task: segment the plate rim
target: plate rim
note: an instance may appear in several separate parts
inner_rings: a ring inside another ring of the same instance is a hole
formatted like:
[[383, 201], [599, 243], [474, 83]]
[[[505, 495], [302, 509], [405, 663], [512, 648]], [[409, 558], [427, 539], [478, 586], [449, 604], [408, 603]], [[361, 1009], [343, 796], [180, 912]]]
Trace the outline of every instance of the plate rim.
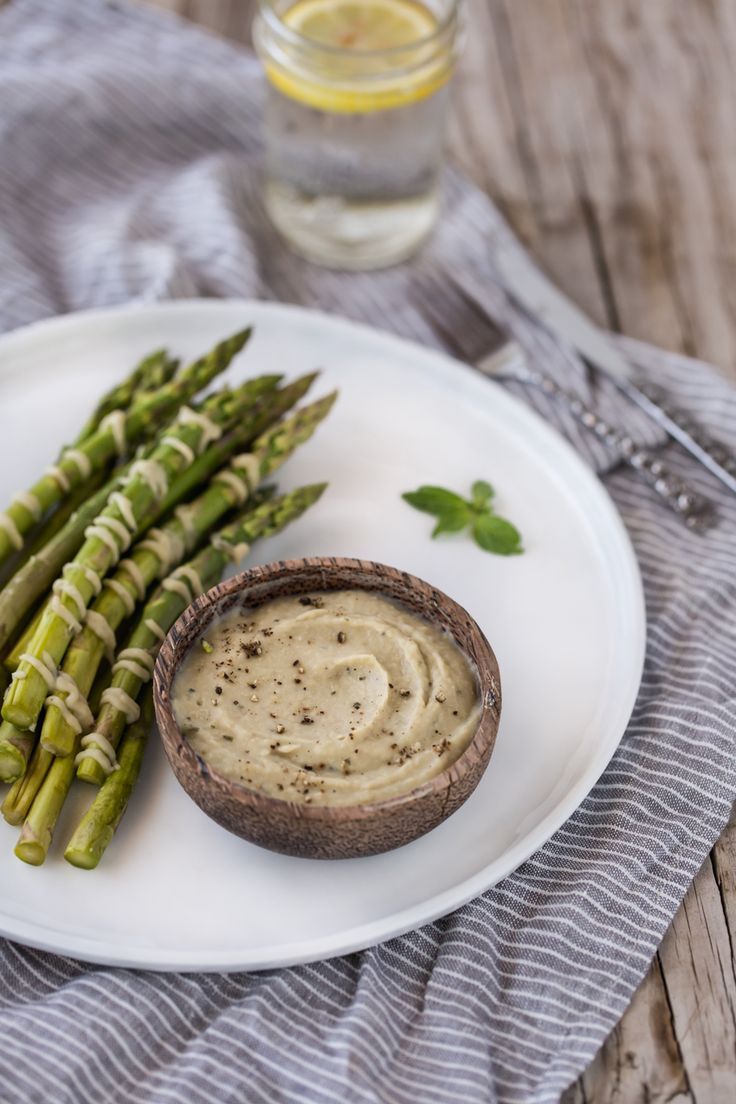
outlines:
[[263, 970], [311, 963], [367, 949], [449, 915], [507, 877], [550, 839], [586, 798], [608, 766], [624, 735], [640, 689], [646, 650], [646, 606], [639, 565], [625, 524], [605, 485], [562, 434], [525, 403], [450, 354], [377, 327], [319, 309], [267, 300], [236, 298], [191, 298], [148, 302], [129, 302], [110, 307], [93, 308], [45, 318], [0, 334], [0, 378], [13, 375], [12, 356], [27, 344], [91, 322], [114, 322], [121, 317], [235, 309], [317, 320], [322, 325], [354, 332], [365, 340], [382, 342], [471, 377], [495, 391], [576, 469], [578, 478], [597, 502], [618, 537], [618, 554], [629, 583], [637, 639], [626, 641], [637, 676], [626, 696], [623, 729], [593, 756], [576, 785], [569, 787], [534, 829], [473, 875], [438, 894], [376, 920], [321, 937], [261, 949], [256, 953], [210, 950], [187, 951], [143, 944], [121, 949], [101, 939], [63, 933], [55, 940], [48, 925], [9, 917], [0, 906], [0, 936], [30, 947], [91, 963], [164, 972], [183, 971], [210, 973]]

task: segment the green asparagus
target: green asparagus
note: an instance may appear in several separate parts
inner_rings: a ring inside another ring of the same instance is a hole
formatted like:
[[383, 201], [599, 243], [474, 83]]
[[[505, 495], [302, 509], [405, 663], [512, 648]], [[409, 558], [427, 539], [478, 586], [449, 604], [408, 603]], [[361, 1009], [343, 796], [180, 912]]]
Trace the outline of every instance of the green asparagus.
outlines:
[[[101, 421], [115, 410], [126, 411], [133, 399], [144, 393], [157, 390], [169, 381], [177, 369], [179, 361], [168, 356], [165, 351], [161, 350], [145, 358], [121, 384], [115, 386], [99, 403], [70, 447], [77, 448], [98, 429]], [[98, 488], [109, 476], [104, 466], [65, 496], [48, 517], [43, 519], [26, 534], [22, 549], [7, 559], [0, 567], [0, 585], [4, 586], [10, 577], [14, 574], [60, 530], [69, 518]], [[57, 463], [61, 461], [66, 445], [57, 458]]]
[[41, 748], [40, 744], [36, 744], [26, 771], [10, 788], [1, 807], [2, 815], [7, 822], [13, 825], [21, 824], [31, 807], [52, 764], [54, 757], [51, 753]]
[[4, 648], [15, 635], [27, 615], [39, 599], [50, 587], [59, 574], [64, 564], [76, 554], [84, 539], [84, 531], [103, 508], [112, 492], [119, 487], [130, 469], [126, 467], [113, 477], [72, 515], [62, 529], [13, 576], [0, 593], [0, 648]]
[[4, 783], [13, 783], [24, 774], [29, 759], [35, 743], [35, 734], [17, 729], [6, 721], [0, 724], [0, 781]]
[[123, 815], [140, 772], [150, 730], [154, 719], [152, 686], [148, 685], [145, 691], [138, 720], [127, 726], [118, 752], [118, 768], [107, 777], [74, 832], [64, 852], [65, 859], [73, 865], [85, 869], [92, 869], [96, 867], [110, 842]]
[[120, 492], [115, 492], [86, 533], [85, 543], [54, 585], [56, 592], [3, 701], [2, 718], [21, 728], [31, 728], [39, 715], [56, 666], [60, 662], [73, 635], [79, 630], [89, 602], [99, 588], [102, 578], [138, 533], [150, 523], [173, 477], [182, 470], [188, 458], [203, 450], [209, 440], [218, 438], [224, 429], [230, 428], [265, 390], [274, 386], [274, 377], [261, 377], [244, 385], [231, 395], [232, 403], [218, 417], [192, 412], [184, 419], [180, 414], [164, 433], [148, 459], [134, 464]]
[[179, 363], [178, 359], [171, 358], [164, 348], [154, 352], [144, 358], [123, 381], [116, 385], [101, 398], [74, 442], [75, 448], [94, 434], [105, 417], [116, 410], [126, 410], [139, 394], [156, 391], [169, 382], [177, 370]]
[[[138, 544], [114, 574], [103, 582], [102, 591], [91, 607], [96, 624], [86, 624], [72, 641], [64, 657], [61, 673], [72, 680], [72, 694], [86, 696], [105, 651], [105, 637], [110, 641], [125, 618], [133, 612], [136, 602], [142, 600], [149, 585], [176, 566], [199, 545], [204, 537], [228, 511], [247, 502], [260, 479], [271, 473], [310, 437], [332, 407], [335, 399], [334, 393], [307, 406], [261, 436], [255, 443], [253, 452], [237, 457], [229, 467], [214, 475], [208, 487], [193, 502], [177, 508], [176, 515], [168, 523]], [[40, 738], [43, 746], [60, 757], [70, 754], [84, 717], [76, 716], [67, 691], [61, 687], [48, 702]], [[80, 777], [84, 777], [84, 762], [80, 768]]]
[[[229, 559], [245, 555], [243, 544], [249, 547], [254, 541], [274, 534], [303, 513], [321, 494], [324, 488], [323, 484], [305, 487], [263, 504], [242, 516], [213, 539], [213, 543], [186, 566], [178, 569], [162, 583], [159, 594], [147, 604], [127, 643], [125, 652], [143, 652], [141, 642], [145, 637], [149, 642], [145, 652], [153, 658], [161, 643], [161, 632], [166, 632], [190, 601], [219, 578]], [[15, 851], [17, 857], [32, 865], [40, 865], [45, 859], [60, 812], [74, 776], [74, 757], [54, 757], [27, 813]], [[124, 667], [114, 672], [111, 686], [102, 696], [103, 703], [97, 728], [90, 736], [76, 738], [76, 746], [84, 746], [83, 756], [105, 756], [100, 736], [108, 710], [110, 715], [106, 731], [115, 734], [113, 747], [117, 747], [126, 724], [136, 723], [142, 715], [136, 699], [151, 677], [150, 669], [144, 668], [139, 672]], [[99, 825], [106, 844], [111, 836], [110, 806], [107, 804], [107, 823]], [[93, 835], [87, 843], [102, 854], [105, 845]], [[118, 801], [129, 797], [130, 786], [118, 785]], [[146, 622], [149, 616], [158, 627], [154, 633]], [[178, 589], [183, 585], [187, 597]]]
[[[321, 496], [326, 483], [306, 486], [268, 502], [239, 518], [216, 534], [208, 545], [184, 567], [178, 569], [162, 583], [143, 609], [131, 634], [128, 646], [155, 657], [163, 638], [188, 604], [218, 580], [229, 561], [240, 561], [254, 541], [276, 534], [299, 516]], [[98, 715], [95, 730], [87, 735], [82, 742], [87, 750], [79, 762], [90, 764], [82, 777], [100, 783], [107, 772], [99, 760], [109, 759], [108, 748], [116, 749], [126, 725], [137, 717], [136, 699], [141, 689], [150, 678], [150, 672], [145, 672], [144, 677], [130, 669], [120, 668], [113, 675], [110, 690], [103, 693], [103, 705]], [[126, 703], [127, 709], [119, 708], [115, 700]]]
[[160, 515], [165, 515], [176, 505], [193, 493], [237, 452], [249, 446], [255, 437], [267, 430], [270, 426], [289, 411], [306, 393], [318, 374], [312, 373], [303, 376], [277, 391], [267, 395], [253, 414], [252, 419], [245, 419], [216, 442], [176, 478], [161, 505]]
[[16, 497], [0, 516], [0, 564], [14, 551], [23, 548], [25, 536], [38, 519], [93, 472], [106, 465], [117, 453], [121, 444], [128, 446], [136, 442], [149, 427], [172, 413], [182, 403], [192, 398], [226, 368], [248, 339], [251, 330], [245, 330], [215, 347], [213, 351], [193, 364], [157, 391], [144, 394], [134, 400], [127, 412], [122, 412], [119, 428], [112, 424], [103, 424], [76, 448], [66, 450], [58, 463], [26, 492]]

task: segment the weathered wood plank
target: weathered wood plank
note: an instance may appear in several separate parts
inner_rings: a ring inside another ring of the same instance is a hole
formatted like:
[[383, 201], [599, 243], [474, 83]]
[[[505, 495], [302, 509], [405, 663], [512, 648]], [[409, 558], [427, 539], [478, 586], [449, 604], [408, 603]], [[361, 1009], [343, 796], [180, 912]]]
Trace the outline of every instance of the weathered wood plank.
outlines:
[[[736, 376], [736, 145], [732, 120], [736, 94], [736, 5], [730, 0], [613, 0], [467, 0], [468, 41], [455, 89], [449, 146], [454, 160], [494, 198], [519, 234], [554, 279], [597, 320], [635, 336], [711, 359]], [[731, 824], [699, 874], [630, 1007], [583, 1077], [564, 1095], [565, 1104], [723, 1104], [736, 1098], [736, 985], [733, 966], [736, 937], [736, 824]], [[255, 0], [150, 0], [242, 42], [247, 42]]]
[[572, 1104], [579, 1101], [587, 1104], [696, 1104], [689, 1089], [673, 1024], [659, 960], [656, 956], [629, 1009], [582, 1077], [562, 1097], [563, 1104]]

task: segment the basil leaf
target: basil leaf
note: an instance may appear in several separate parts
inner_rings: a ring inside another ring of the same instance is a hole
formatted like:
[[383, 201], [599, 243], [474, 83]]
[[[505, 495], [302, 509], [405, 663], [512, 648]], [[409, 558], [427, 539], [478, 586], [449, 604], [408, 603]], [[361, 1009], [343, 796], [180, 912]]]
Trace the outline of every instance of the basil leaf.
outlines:
[[440, 516], [437, 524], [430, 535], [434, 538], [443, 533], [449, 533], [461, 531], [468, 525], [471, 519], [471, 512], [470, 507], [463, 503], [455, 509], [447, 511]]
[[457, 511], [461, 508], [467, 510], [466, 501], [460, 496], [441, 487], [429, 485], [419, 487], [416, 491], [404, 493], [401, 497], [414, 508], [438, 517]]
[[522, 553], [521, 536], [517, 529], [509, 522], [495, 514], [484, 513], [474, 521], [473, 535], [477, 544], [486, 551], [501, 555], [513, 555]]
[[487, 482], [483, 480], [478, 480], [473, 483], [471, 490], [473, 505], [477, 507], [482, 507], [488, 503], [493, 497], [494, 493], [494, 488]]

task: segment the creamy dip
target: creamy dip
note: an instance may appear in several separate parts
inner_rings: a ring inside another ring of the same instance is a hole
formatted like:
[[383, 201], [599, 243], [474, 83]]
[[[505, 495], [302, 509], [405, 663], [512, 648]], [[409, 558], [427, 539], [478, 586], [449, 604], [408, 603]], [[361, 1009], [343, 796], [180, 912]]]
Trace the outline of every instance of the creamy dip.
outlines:
[[473, 737], [480, 715], [480, 696], [476, 671], [449, 635], [387, 599], [366, 591], [349, 590], [275, 599], [257, 608], [235, 607], [212, 624], [190, 650], [174, 682], [172, 697], [177, 724], [190, 745], [206, 762], [230, 779], [272, 796], [302, 803], [341, 805], [380, 800], [405, 793], [441, 772], [461, 755]]

